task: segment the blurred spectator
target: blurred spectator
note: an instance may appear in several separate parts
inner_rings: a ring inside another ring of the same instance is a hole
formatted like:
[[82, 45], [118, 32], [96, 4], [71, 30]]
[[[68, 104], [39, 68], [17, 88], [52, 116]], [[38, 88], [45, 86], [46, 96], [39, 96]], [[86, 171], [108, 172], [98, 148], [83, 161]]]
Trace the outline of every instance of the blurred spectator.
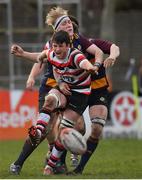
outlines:
[[133, 58], [131, 58], [129, 62], [129, 64], [125, 77], [125, 81], [129, 81], [132, 77], [133, 74], [136, 74], [136, 60]]

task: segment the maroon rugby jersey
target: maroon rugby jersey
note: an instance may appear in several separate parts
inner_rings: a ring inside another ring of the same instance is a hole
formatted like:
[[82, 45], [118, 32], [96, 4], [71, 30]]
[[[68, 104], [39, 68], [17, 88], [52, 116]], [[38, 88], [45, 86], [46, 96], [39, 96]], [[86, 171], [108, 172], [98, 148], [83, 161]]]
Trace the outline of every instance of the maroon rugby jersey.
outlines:
[[100, 39], [90, 39], [90, 41], [101, 49], [104, 53], [105, 54], [110, 54], [110, 49], [112, 45], [113, 44], [109, 41], [104, 40]]

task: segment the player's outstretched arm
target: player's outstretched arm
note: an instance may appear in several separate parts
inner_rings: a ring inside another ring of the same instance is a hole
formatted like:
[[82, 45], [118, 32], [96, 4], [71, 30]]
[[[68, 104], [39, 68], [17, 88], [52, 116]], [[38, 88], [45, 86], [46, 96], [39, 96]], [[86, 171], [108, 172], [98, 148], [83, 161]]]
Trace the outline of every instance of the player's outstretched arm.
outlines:
[[[22, 47], [16, 44], [13, 44], [11, 47], [11, 53], [18, 57], [29, 60], [34, 62], [38, 62], [36, 61], [38, 56], [39, 56], [40, 52], [31, 52], [33, 53], [24, 50]], [[44, 65], [41, 66], [40, 63], [35, 63], [32, 68], [26, 83], [26, 88], [31, 90], [33, 87], [34, 86], [36, 77], [40, 74], [41, 74], [41, 73], [43, 70]]]
[[24, 50], [22, 47], [16, 44], [13, 44], [11, 48], [11, 53], [18, 57], [20, 57], [24, 59], [26, 59], [33, 62], [36, 62], [36, 60], [38, 56], [40, 53], [41, 52], [31, 52], [33, 53]]

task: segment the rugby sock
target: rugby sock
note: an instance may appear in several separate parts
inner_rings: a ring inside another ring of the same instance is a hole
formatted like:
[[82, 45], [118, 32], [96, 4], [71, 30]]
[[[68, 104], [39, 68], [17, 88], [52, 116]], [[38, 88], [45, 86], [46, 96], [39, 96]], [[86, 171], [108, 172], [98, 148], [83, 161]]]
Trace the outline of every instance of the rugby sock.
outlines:
[[[49, 143], [48, 146], [48, 151], [46, 155], [45, 165], [46, 164], [47, 164], [49, 158], [51, 154], [52, 150], [54, 146], [54, 143]], [[47, 140], [48, 142], [48, 139]]]
[[82, 172], [85, 166], [89, 160], [93, 153], [97, 147], [98, 146], [98, 142], [94, 142], [93, 140], [88, 140], [87, 143], [87, 152], [86, 150], [85, 154], [82, 155], [81, 158], [80, 162], [76, 169], [73, 171], [78, 172]]
[[31, 153], [35, 150], [37, 146], [33, 146], [30, 141], [29, 138], [25, 141], [25, 142], [21, 152], [18, 158], [14, 163], [16, 165], [20, 165], [22, 168], [22, 164], [23, 165], [25, 161]]
[[47, 129], [49, 120], [50, 120], [50, 115], [42, 112], [41, 114], [40, 112], [37, 122], [36, 127], [38, 132], [40, 136], [45, 135], [43, 134], [47, 133]]
[[55, 143], [55, 146], [54, 146], [50, 157], [48, 161], [48, 165], [53, 168], [56, 166], [57, 160], [58, 162], [64, 150], [64, 148], [62, 144], [57, 140]]
[[55, 143], [49, 143], [48, 146], [49, 151], [51, 152], [53, 148]]
[[66, 157], [67, 153], [67, 150], [64, 150], [61, 156], [60, 160], [62, 164], [65, 164]]

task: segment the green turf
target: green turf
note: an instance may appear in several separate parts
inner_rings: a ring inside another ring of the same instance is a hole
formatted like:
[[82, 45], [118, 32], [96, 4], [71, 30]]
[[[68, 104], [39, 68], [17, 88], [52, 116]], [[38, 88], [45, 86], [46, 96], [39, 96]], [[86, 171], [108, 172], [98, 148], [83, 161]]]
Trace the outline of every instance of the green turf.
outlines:
[[[14, 141], [0, 142], [0, 177], [1, 179], [5, 178], [10, 179], [28, 179], [26, 178], [32, 179], [36, 179], [34, 178], [40, 179], [45, 178], [49, 179], [54, 178], [61, 179], [80, 179], [113, 179], [117, 178], [122, 179], [134, 179], [138, 178], [142, 179], [142, 141], [133, 139], [132, 140], [128, 139], [111, 139], [106, 140], [102, 140], [95, 154], [94, 154], [84, 170], [83, 175], [79, 176], [68, 176], [62, 175], [50, 176], [46, 177], [42, 175], [43, 166], [44, 158], [47, 148], [46, 141], [41, 144], [38, 148], [28, 159], [25, 163], [21, 173], [19, 176], [14, 176], [9, 173], [9, 165], [15, 160], [19, 153], [23, 143], [23, 141]], [[70, 161], [68, 158], [68, 168], [71, 169], [70, 165]]]

